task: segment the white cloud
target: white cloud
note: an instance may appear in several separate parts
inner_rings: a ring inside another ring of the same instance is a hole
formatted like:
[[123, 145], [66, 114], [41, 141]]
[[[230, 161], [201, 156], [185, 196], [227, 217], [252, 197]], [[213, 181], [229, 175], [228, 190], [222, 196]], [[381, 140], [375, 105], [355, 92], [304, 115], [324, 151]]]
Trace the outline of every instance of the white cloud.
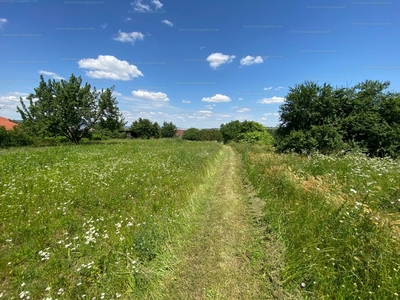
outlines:
[[251, 110], [252, 109], [246, 108], [240, 108], [242, 109], [238, 109], [237, 112], [242, 113], [243, 112], [247, 112]]
[[134, 65], [130, 65], [127, 61], [118, 60], [116, 57], [108, 55], [99, 55], [97, 59], [82, 59], [78, 61], [79, 68], [88, 69], [91, 71], [86, 71], [86, 75], [89, 77], [99, 79], [103, 79], [122, 80], [126, 81], [140, 76], [144, 76], [140, 70]]
[[279, 90], [285, 88], [281, 86], [278, 87], [274, 90]]
[[167, 25], [172, 27], [173, 25], [173, 23], [168, 20], [162, 20], [161, 22]]
[[216, 95], [212, 97], [208, 97], [202, 98], [202, 101], [207, 102], [230, 102], [231, 100], [228, 96], [220, 94], [216, 94]]
[[242, 65], [249, 66], [253, 64], [258, 64], [263, 63], [263, 58], [260, 56], [255, 57], [251, 56], [248, 55], [240, 60], [240, 64]]
[[138, 32], [134, 32], [126, 33], [119, 30], [118, 32], [118, 36], [114, 37], [114, 41], [115, 40], [125, 43], [126, 42], [131, 42], [133, 45], [136, 40], [143, 40], [144, 36], [142, 33]]
[[243, 98], [239, 98], [238, 100], [243, 100]]
[[267, 87], [269, 88], [264, 88], [264, 90], [270, 90], [274, 88], [272, 87]]
[[124, 22], [128, 22], [132, 20], [130, 19], [132, 18], [128, 17], [124, 19]]
[[132, 95], [138, 98], [146, 100], [161, 101], [169, 101], [169, 99], [167, 96], [167, 94], [160, 92], [153, 92], [145, 90], [138, 90], [136, 91], [132, 91]]
[[221, 53], [213, 53], [207, 57], [207, 61], [210, 63], [210, 67], [214, 69], [215, 69], [222, 65], [223, 64], [227, 63], [231, 63], [235, 57], [234, 55], [225, 55]]
[[39, 70], [39, 74], [46, 75], [46, 76], [50, 76], [54, 79], [59, 80], [66, 79], [53, 72], [46, 71], [42, 70]]
[[265, 113], [264, 116], [279, 116], [279, 113], [275, 112], [277, 113]]
[[5, 18], [0, 18], [0, 28], [3, 28], [3, 25], [7, 23], [9, 21]]
[[103, 28], [104, 29], [107, 27], [107, 23], [104, 24], [100, 26]]
[[118, 97], [122, 96], [122, 93], [121, 93], [114, 91], [113, 92], [113, 96]]
[[20, 102], [20, 96], [24, 101], [28, 95], [28, 93], [12, 92], [10, 92], [5, 95], [0, 95], [0, 112], [1, 116], [12, 119], [21, 119], [21, 118], [20, 114], [16, 112], [16, 107], [19, 106], [21, 107]]
[[210, 111], [200, 111], [197, 113], [201, 114], [206, 115], [210, 115], [213, 113]]
[[259, 103], [265, 104], [278, 103], [282, 103], [286, 100], [285, 99], [284, 97], [278, 97], [274, 96], [271, 98], [265, 98], [258, 101], [256, 102]]
[[183, 103], [187, 103], [187, 104], [192, 102], [188, 100], [182, 100]]
[[131, 3], [131, 4], [134, 8], [135, 11], [144, 12], [144, 13], [147, 12], [151, 11], [151, 10], [150, 6], [146, 4], [142, 4], [142, 0], [138, 0], [136, 1]]
[[[142, 0], [137, 0], [131, 3], [132, 7], [133, 5], [134, 10], [140, 12], [145, 13], [153, 11], [149, 4], [144, 4], [143, 5]], [[158, 0], [151, 0], [151, 3], [154, 5], [156, 9], [159, 9], [163, 7], [163, 4]]]
[[156, 9], [158, 9], [162, 8], [163, 4], [158, 0], [153, 0], [151, 1], [156, 7]]

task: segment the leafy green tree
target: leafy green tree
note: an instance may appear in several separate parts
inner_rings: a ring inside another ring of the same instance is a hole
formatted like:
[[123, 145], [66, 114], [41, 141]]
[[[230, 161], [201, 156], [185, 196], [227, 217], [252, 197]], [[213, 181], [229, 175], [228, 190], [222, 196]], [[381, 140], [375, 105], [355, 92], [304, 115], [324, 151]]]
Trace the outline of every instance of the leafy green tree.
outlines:
[[363, 149], [371, 155], [378, 156], [393, 155], [400, 150], [400, 137], [397, 130], [400, 126], [400, 95], [396, 93], [389, 93], [384, 91], [390, 86], [389, 82], [367, 80], [352, 87], [346, 87], [334, 88], [328, 84], [320, 85], [307, 81], [290, 89], [285, 102], [280, 108], [281, 123], [277, 131], [277, 150], [282, 151], [293, 150], [299, 152], [307, 152], [316, 150], [325, 153], [341, 150], [346, 150], [354, 148]]
[[168, 138], [175, 137], [177, 128], [172, 122], [166, 123], [168, 122], [164, 122], [162, 127], [161, 128], [161, 137], [166, 138]]
[[201, 140], [201, 136], [200, 131], [199, 129], [195, 128], [192, 127], [184, 131], [182, 138], [182, 139], [194, 141], [199, 141]]
[[274, 139], [271, 134], [270, 134], [266, 131], [250, 131], [252, 132], [248, 132], [241, 134], [239, 141], [239, 142], [244, 143], [248, 143], [268, 146], [273, 147], [274, 143]]
[[135, 137], [143, 139], [158, 138], [160, 134], [160, 128], [157, 122], [153, 124], [149, 119], [145, 119], [139, 118], [139, 119], [133, 122], [130, 128], [130, 131], [132, 131], [134, 136]]
[[236, 121], [232, 121], [226, 124], [221, 124], [220, 129], [221, 132], [223, 137], [223, 141], [224, 143], [228, 143], [230, 141], [236, 141], [238, 137], [242, 132], [241, 122], [237, 120]]
[[64, 136], [74, 143], [79, 143], [82, 138], [89, 137], [91, 133], [98, 125], [115, 129], [123, 125], [124, 121], [118, 109], [116, 99], [111, 95], [114, 87], [99, 91], [93, 88], [87, 83], [82, 87], [82, 77], [76, 77], [72, 74], [69, 81], [63, 80], [60, 81], [50, 80], [46, 83], [41, 74], [39, 86], [26, 99], [30, 101], [28, 108], [20, 98], [21, 107], [16, 107], [22, 118], [22, 124], [29, 128], [33, 132], [38, 135], [43, 137], [48, 136]]
[[201, 129], [200, 132], [200, 139], [204, 141], [214, 141], [221, 142], [223, 139], [222, 134], [219, 129], [215, 128], [211, 128], [213, 129]]

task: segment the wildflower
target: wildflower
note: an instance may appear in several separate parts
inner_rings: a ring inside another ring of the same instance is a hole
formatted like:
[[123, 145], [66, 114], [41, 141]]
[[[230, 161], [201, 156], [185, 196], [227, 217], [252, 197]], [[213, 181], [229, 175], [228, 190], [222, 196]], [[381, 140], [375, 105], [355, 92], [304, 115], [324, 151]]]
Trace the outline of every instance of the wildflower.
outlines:
[[358, 192], [354, 189], [350, 189], [350, 192], [353, 192], [355, 194]]
[[306, 287], [306, 283], [302, 282], [301, 285], [302, 288], [305, 288]]
[[120, 298], [121, 296], [121, 294], [117, 293], [116, 294], [116, 298]]
[[26, 299], [30, 299], [30, 295], [29, 297], [30, 292], [28, 291], [21, 291], [19, 294], [20, 299], [22, 299], [26, 297]]

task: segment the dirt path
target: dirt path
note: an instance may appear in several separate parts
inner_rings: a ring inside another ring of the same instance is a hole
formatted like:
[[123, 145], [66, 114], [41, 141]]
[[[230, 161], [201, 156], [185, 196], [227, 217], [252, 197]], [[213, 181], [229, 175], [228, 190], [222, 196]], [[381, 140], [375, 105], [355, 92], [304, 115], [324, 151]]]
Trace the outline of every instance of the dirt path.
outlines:
[[210, 182], [198, 196], [200, 203], [191, 225], [193, 229], [187, 240], [182, 242], [178, 248], [174, 250], [174, 257], [176, 264], [173, 272], [160, 283], [162, 293], [156, 298], [165, 299], [287, 299], [292, 298], [284, 292], [279, 283], [279, 270], [282, 266], [282, 248], [272, 239], [266, 236], [266, 230], [261, 217], [264, 202], [251, 196], [242, 177], [242, 165], [239, 157], [231, 148], [226, 146], [219, 161], [215, 166], [215, 172], [210, 175]]

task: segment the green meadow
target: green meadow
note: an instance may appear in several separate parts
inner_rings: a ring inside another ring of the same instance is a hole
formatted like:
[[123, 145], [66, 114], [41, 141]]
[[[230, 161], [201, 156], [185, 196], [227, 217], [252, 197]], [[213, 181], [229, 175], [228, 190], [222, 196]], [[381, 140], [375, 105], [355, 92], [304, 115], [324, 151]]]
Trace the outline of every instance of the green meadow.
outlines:
[[18, 148], [0, 151], [0, 295], [5, 299], [126, 299], [134, 295], [136, 290], [146, 287], [146, 276], [143, 268], [161, 252], [166, 240], [172, 237], [178, 228], [175, 224], [180, 218], [180, 212], [197, 186], [204, 180], [208, 169], [215, 159], [222, 146], [216, 143], [194, 143], [177, 140], [133, 140], [98, 144], [35, 148]]

